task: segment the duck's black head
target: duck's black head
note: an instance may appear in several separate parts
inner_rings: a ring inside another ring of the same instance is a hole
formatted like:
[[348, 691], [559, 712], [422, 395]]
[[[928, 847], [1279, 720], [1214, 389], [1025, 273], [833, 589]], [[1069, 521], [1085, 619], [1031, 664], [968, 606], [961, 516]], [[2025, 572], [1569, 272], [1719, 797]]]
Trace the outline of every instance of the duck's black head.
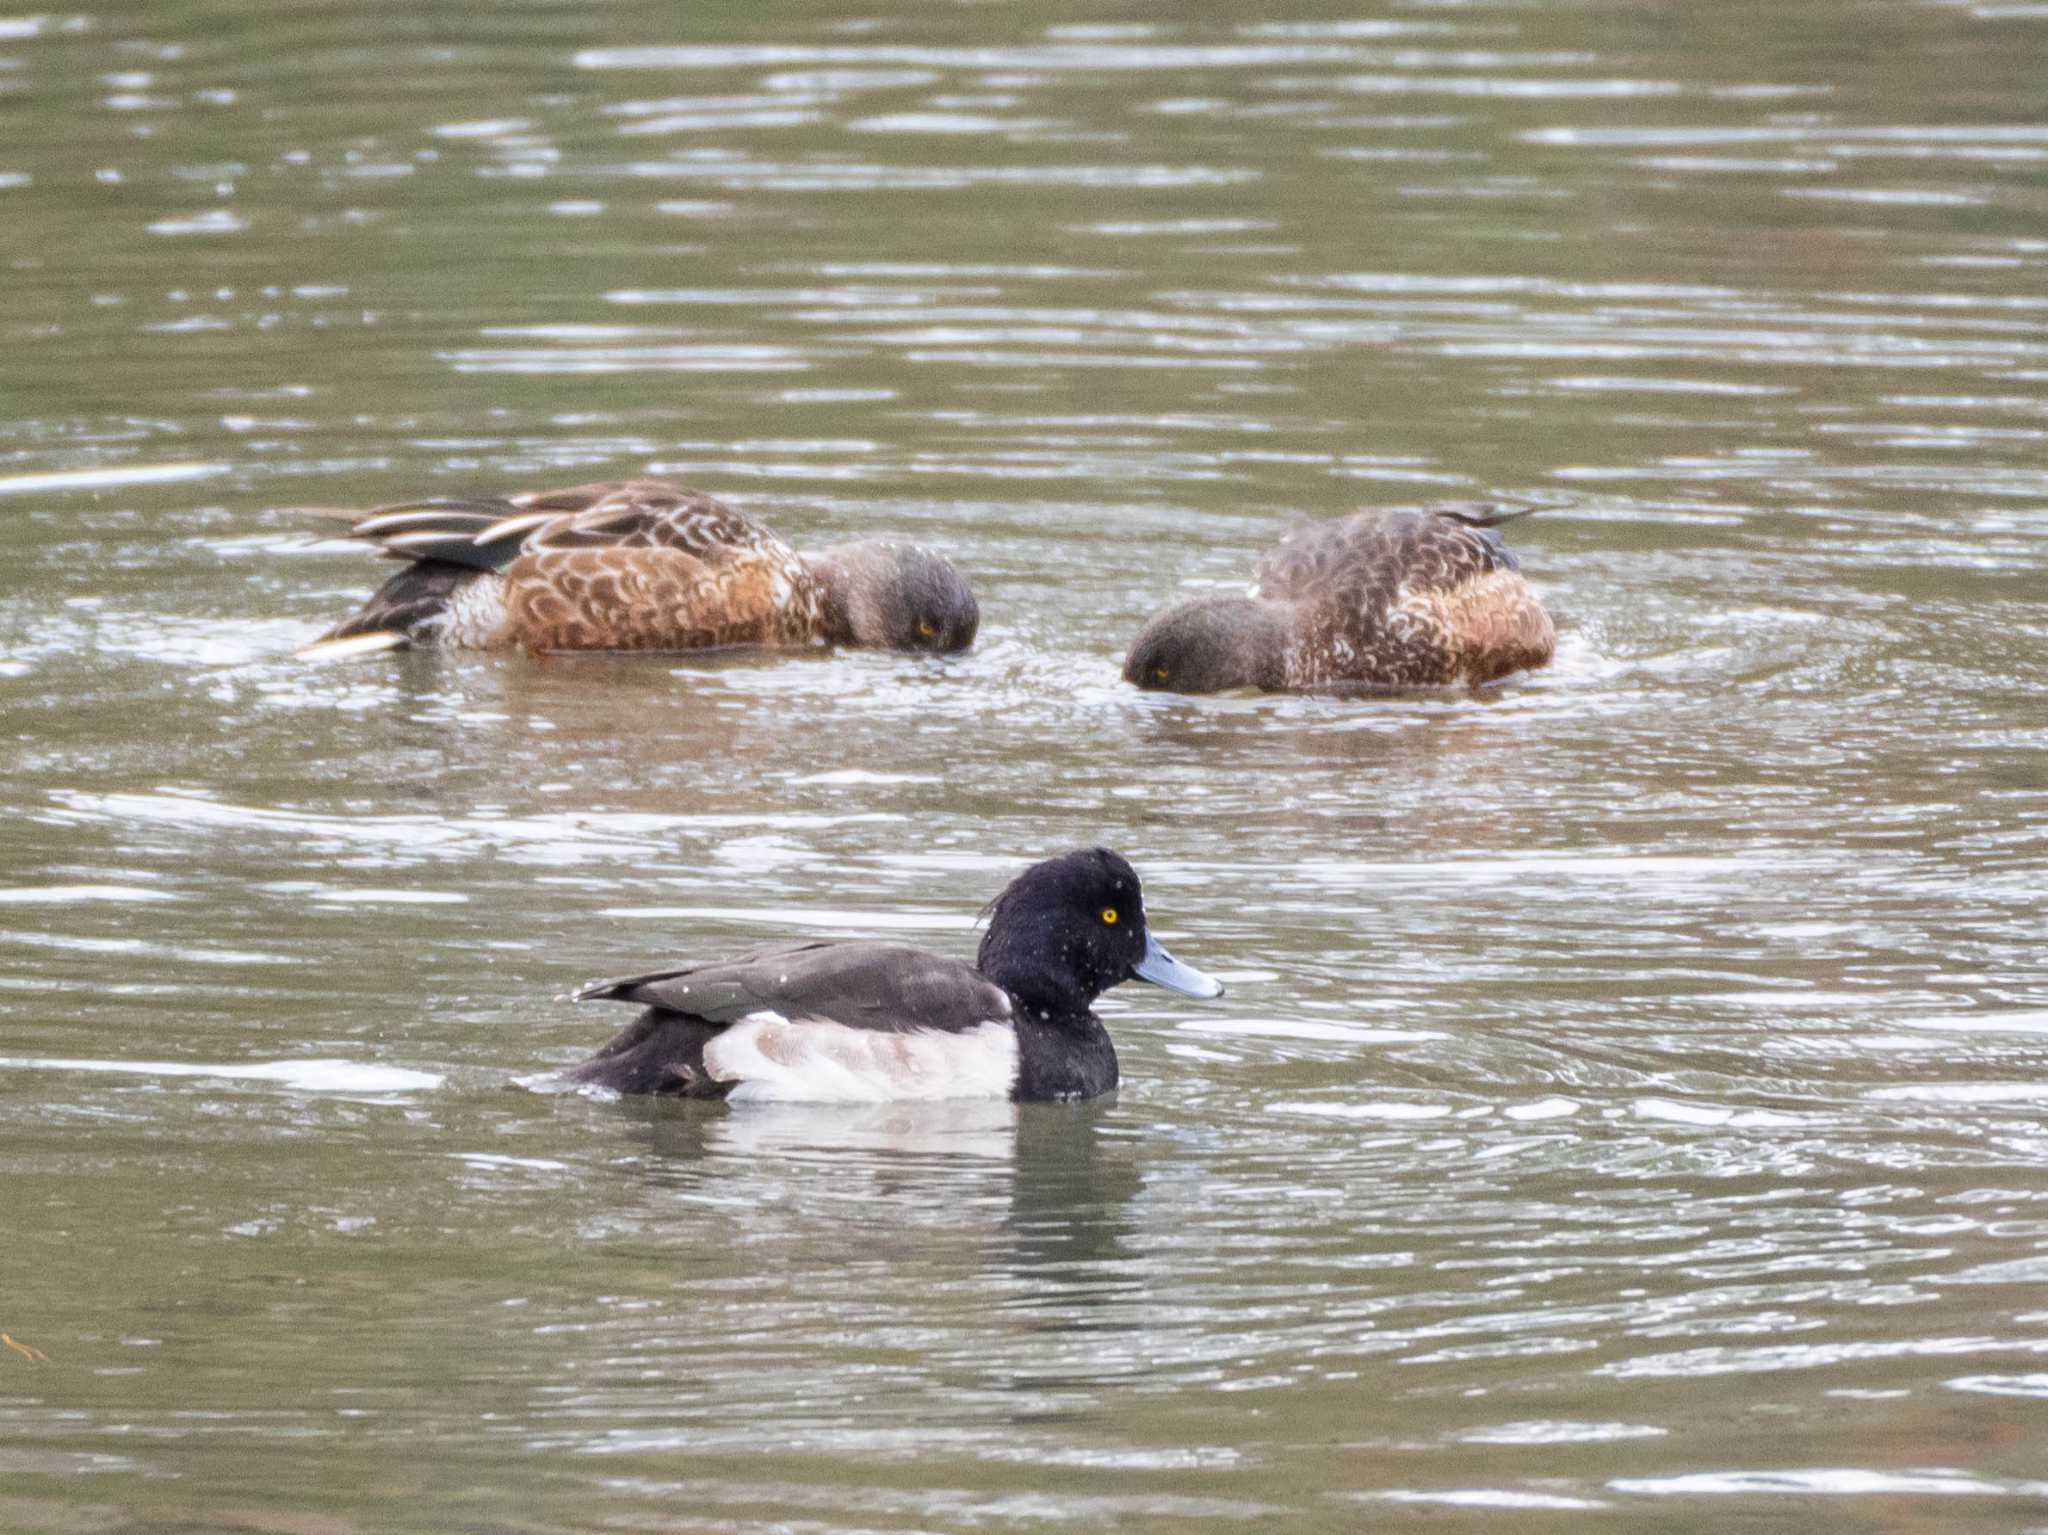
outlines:
[[1037, 1014], [1054, 1019], [1085, 1017], [1096, 995], [1124, 981], [1137, 978], [1199, 998], [1221, 995], [1221, 984], [1172, 958], [1148, 933], [1141, 884], [1130, 863], [1109, 848], [1094, 848], [1069, 853], [1032, 866], [1014, 880], [993, 902], [977, 959], [978, 970]]
[[964, 576], [944, 557], [916, 546], [874, 542], [830, 546], [810, 561], [826, 588], [829, 637], [834, 643], [942, 654], [964, 649], [972, 643], [978, 628], [979, 606]]
[[1143, 689], [1193, 693], [1210, 693], [1242, 688], [1279, 689], [1284, 685], [1285, 621], [1273, 604], [1242, 598], [1196, 598], [1156, 616], [1140, 631], [1125, 660], [1123, 679]]

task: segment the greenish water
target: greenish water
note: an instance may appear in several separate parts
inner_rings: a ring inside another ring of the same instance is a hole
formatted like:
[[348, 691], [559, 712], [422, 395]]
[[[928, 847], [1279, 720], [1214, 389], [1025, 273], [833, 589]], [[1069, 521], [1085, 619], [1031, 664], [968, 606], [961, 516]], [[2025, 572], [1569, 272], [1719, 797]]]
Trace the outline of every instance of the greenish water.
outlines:
[[[0, 1488], [0, 1529], [32, 1531], [930, 1531], [1281, 1528], [2048, 1530], [2048, 742], [2048, 150], [2040, 5], [1223, 7], [672, 7], [186, 6], [0, 17], [0, 1201]], [[966, 954], [973, 912], [1030, 858], [1099, 839], [1130, 854], [1172, 948], [1231, 984], [1216, 1005], [1134, 988], [1106, 999], [1126, 1085], [1095, 1106], [658, 1110], [551, 1090], [619, 1017], [554, 999], [581, 980], [793, 934], [903, 938]], [[806, 546], [872, 530], [943, 545], [977, 581], [985, 624], [965, 657], [394, 658], [312, 669], [289, 656], [371, 587], [378, 568], [288, 508], [650, 472], [728, 496]], [[1366, 502], [1497, 493], [1565, 498], [1513, 537], [1562, 634], [1555, 668], [1486, 696], [1384, 702], [1140, 697], [1116, 673], [1142, 618], [1190, 589], [1233, 585], [1288, 527]]]

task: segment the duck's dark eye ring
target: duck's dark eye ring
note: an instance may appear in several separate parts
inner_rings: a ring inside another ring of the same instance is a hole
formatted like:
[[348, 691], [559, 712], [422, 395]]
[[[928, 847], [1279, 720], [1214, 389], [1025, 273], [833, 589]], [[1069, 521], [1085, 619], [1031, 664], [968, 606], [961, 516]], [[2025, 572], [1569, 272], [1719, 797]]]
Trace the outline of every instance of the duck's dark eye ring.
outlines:
[[1119, 914], [1113, 906], [1104, 908], [1101, 913], [1101, 920], [1107, 925], [1114, 925], [1119, 919]]

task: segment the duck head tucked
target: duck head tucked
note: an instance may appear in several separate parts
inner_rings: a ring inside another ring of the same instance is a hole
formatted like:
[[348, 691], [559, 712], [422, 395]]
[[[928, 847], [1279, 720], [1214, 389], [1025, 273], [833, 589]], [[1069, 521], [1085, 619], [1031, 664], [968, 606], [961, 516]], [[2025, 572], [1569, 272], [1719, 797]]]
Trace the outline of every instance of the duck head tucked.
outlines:
[[806, 558], [758, 521], [708, 495], [661, 480], [638, 479], [494, 496], [468, 496], [401, 503], [347, 516], [353, 536], [403, 563], [361, 609], [300, 651], [309, 657], [340, 658], [424, 645], [533, 651], [694, 651], [736, 646], [795, 648], [837, 644], [945, 653], [971, 644], [978, 624], [977, 604], [963, 575], [943, 557], [921, 548], [874, 542], [844, 544]]
[[1141, 689], [1210, 694], [1248, 687], [1271, 691], [1284, 688], [1287, 627], [1271, 605], [1246, 598], [1195, 598], [1156, 616], [1141, 629], [1126, 658], [1123, 678]]
[[1143, 627], [1127, 656], [1123, 678], [1141, 688], [1198, 694], [1243, 689], [1299, 691], [1481, 686], [1550, 661], [1556, 644], [1552, 623], [1496, 528], [1537, 509], [1486, 503], [1451, 503], [1430, 507], [1372, 508], [1292, 533], [1258, 563], [1248, 597], [1199, 598], [1165, 611]]
[[825, 638], [831, 643], [944, 654], [964, 649], [973, 642], [979, 623], [978, 605], [964, 577], [947, 559], [921, 547], [883, 542], [863, 541], [831, 546], [811, 556], [809, 563], [825, 590]]

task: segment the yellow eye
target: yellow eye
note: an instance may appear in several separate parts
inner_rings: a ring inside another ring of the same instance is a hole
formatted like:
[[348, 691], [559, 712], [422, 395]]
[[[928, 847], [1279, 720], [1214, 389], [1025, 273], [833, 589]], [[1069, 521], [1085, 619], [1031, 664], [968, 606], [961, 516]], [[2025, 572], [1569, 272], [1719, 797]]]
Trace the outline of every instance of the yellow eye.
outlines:
[[1155, 678], [1163, 682], [1169, 678], [1169, 669], [1163, 666], [1155, 668]]
[[920, 620], [918, 626], [918, 632], [921, 637], [928, 639], [934, 637], [937, 631], [935, 627], [929, 620]]
[[1114, 925], [1119, 919], [1117, 910], [1113, 907], [1105, 907], [1100, 914], [1103, 922], [1108, 925]]

